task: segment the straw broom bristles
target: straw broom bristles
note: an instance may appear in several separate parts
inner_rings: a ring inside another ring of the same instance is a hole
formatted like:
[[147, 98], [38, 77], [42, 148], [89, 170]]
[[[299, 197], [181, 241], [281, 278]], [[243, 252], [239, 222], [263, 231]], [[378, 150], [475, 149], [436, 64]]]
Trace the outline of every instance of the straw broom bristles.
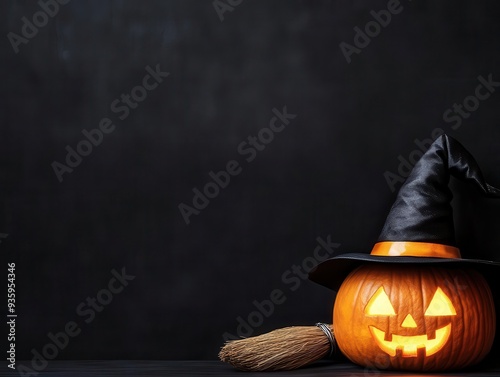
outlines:
[[230, 364], [238, 369], [246, 371], [264, 371], [287, 370], [299, 368], [318, 360], [332, 353], [331, 350], [335, 349], [335, 344], [331, 345], [330, 341], [324, 331], [332, 330], [332, 325], [324, 325], [327, 329], [323, 330], [318, 326], [298, 326], [279, 329], [254, 337], [243, 339], [227, 341], [219, 353], [219, 357], [222, 361]]

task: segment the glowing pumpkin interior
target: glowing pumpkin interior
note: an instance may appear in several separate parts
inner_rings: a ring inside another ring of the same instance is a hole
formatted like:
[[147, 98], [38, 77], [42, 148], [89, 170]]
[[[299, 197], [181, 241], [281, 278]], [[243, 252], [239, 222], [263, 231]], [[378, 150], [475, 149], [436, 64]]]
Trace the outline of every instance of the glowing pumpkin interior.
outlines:
[[[448, 340], [451, 332], [451, 324], [448, 324], [436, 330], [435, 337], [431, 340], [426, 334], [420, 335], [411, 335], [407, 336], [392, 334], [392, 340], [386, 340], [386, 333], [372, 325], [368, 326], [372, 335], [381, 349], [389, 355], [394, 357], [399, 351], [402, 357], [417, 357], [417, 349], [423, 349], [427, 357], [434, 354], [440, 350]], [[382, 285], [372, 297], [364, 309], [367, 316], [396, 316], [395, 311]], [[452, 316], [456, 315], [455, 309], [449, 297], [438, 287], [424, 315], [425, 316]], [[412, 315], [408, 313], [401, 324], [401, 328], [416, 328], [418, 327]]]

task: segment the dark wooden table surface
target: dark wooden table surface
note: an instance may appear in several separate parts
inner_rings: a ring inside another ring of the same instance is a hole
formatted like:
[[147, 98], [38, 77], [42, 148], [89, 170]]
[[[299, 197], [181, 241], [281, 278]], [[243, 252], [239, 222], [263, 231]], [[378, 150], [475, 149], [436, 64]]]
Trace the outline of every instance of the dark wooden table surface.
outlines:
[[[280, 377], [289, 376], [302, 377], [323, 376], [356, 377], [417, 376], [417, 374], [394, 372], [384, 372], [373, 370], [366, 370], [348, 363], [336, 364], [324, 362], [298, 370], [286, 372], [252, 373], [238, 371], [218, 361], [121, 361], [51, 361], [47, 368], [39, 373], [38, 376], [62, 377], [109, 376], [235, 376], [242, 377], [269, 376]], [[466, 372], [439, 374], [419, 374], [422, 376], [431, 377], [440, 375], [449, 377], [458, 376], [500, 376], [500, 369], [481, 368], [480, 370], [474, 369]], [[18, 372], [12, 372], [4, 365], [0, 371], [0, 376], [19, 376]], [[25, 365], [30, 365], [29, 362], [20, 362]]]

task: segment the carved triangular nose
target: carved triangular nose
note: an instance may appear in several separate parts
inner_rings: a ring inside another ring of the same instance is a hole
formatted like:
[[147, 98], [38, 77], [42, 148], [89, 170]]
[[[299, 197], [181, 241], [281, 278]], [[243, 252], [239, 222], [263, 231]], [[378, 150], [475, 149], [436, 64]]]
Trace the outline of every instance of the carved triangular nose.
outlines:
[[405, 318], [401, 325], [402, 327], [411, 328], [416, 328], [417, 326], [416, 322], [415, 321], [411, 315], [412, 314], [408, 314]]

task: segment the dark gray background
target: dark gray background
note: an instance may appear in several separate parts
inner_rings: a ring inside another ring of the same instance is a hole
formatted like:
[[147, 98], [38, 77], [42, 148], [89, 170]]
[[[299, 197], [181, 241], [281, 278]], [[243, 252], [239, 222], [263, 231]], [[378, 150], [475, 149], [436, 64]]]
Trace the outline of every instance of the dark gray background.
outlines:
[[[268, 299], [271, 291], [281, 288], [287, 299], [255, 330], [255, 335], [281, 326], [330, 321], [333, 295], [328, 290], [304, 280], [294, 293], [281, 279], [284, 272], [313, 254], [317, 236], [342, 244], [336, 252], [370, 252], [395, 196], [384, 179], [384, 171], [397, 173], [399, 154], [405, 158], [416, 148], [414, 139], [426, 139], [439, 127], [462, 142], [476, 157], [490, 183], [500, 185], [499, 92], [495, 92], [455, 130], [443, 118], [444, 111], [474, 93], [480, 75], [500, 81], [500, 3], [488, 2], [402, 0], [403, 10], [348, 65], [339, 47], [340, 42], [353, 43], [355, 26], [363, 27], [372, 17], [369, 11], [386, 9], [387, 1], [244, 1], [220, 21], [211, 1], [70, 1], [16, 55], [6, 36], [9, 31], [20, 33], [23, 15], [30, 19], [40, 8], [35, 1], [2, 1], [2, 36], [0, 233], [7, 233], [0, 246], [2, 258], [17, 265], [17, 358], [31, 358], [31, 349], [40, 350], [48, 341], [47, 332], [61, 332], [68, 321], [76, 321], [83, 331], [59, 354], [58, 359], [215, 359], [224, 332], [236, 333], [238, 315], [246, 319], [255, 308], [252, 301]], [[500, 203], [462, 196], [457, 200], [459, 241], [464, 256], [498, 259]], [[96, 128], [103, 117], [110, 117], [117, 128], [59, 184], [51, 167], [53, 161], [64, 162], [66, 145], [74, 147], [82, 138], [82, 130]], [[200, 189], [210, 180], [209, 172], [221, 170], [235, 158], [244, 170], [186, 226], [177, 205], [192, 202], [194, 186]], [[136, 278], [88, 325], [75, 313], [75, 307], [107, 286], [112, 270], [123, 268]], [[110, 103], [142, 82], [147, 64], [171, 73], [123, 122], [110, 111]], [[238, 144], [268, 125], [274, 108], [284, 108], [297, 116], [250, 164], [237, 152]]]

